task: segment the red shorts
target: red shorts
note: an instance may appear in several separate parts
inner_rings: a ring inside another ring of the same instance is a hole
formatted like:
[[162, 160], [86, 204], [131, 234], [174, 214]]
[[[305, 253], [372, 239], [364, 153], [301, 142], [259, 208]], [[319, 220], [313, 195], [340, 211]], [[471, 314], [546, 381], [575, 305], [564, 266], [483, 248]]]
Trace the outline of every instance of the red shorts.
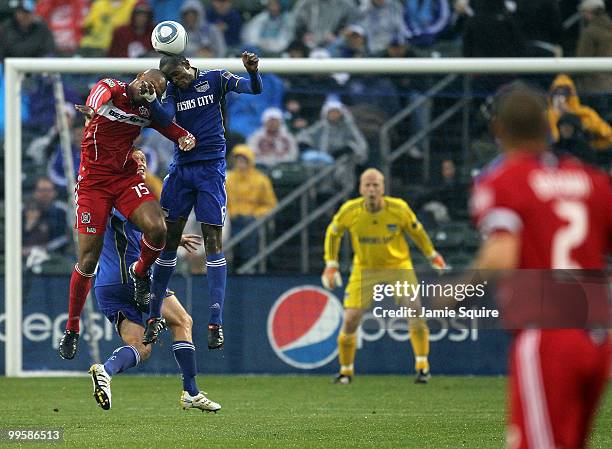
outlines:
[[521, 331], [515, 340], [511, 351], [509, 388], [510, 392], [510, 419], [507, 436], [507, 449], [577, 449], [585, 447], [591, 423], [607, 380], [610, 352], [610, 342], [606, 339], [607, 330], [597, 334], [578, 329], [556, 330], [532, 330]]
[[112, 208], [114, 207], [127, 218], [143, 203], [152, 200], [157, 200], [146, 186], [141, 176], [136, 174], [125, 176], [93, 175], [88, 174], [80, 178], [75, 190], [76, 220], [75, 226], [81, 234], [103, 234]]

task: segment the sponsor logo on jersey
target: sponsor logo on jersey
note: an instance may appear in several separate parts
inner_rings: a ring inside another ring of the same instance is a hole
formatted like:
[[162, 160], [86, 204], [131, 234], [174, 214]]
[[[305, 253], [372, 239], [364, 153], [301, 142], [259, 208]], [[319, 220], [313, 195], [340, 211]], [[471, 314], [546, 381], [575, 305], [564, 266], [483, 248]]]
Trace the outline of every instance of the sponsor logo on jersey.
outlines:
[[195, 90], [198, 92], [202, 93], [207, 91], [210, 88], [209, 83], [208, 81], [204, 81], [204, 82], [199, 84], [195, 86]]
[[388, 231], [393, 232], [397, 231], [397, 224], [387, 224], [387, 227]]
[[341, 303], [333, 294], [318, 287], [307, 285], [291, 289], [282, 294], [274, 303], [268, 315], [267, 328], [268, 339], [273, 350], [280, 359], [291, 366], [301, 369], [313, 369], [326, 365], [337, 356], [337, 339], [342, 322], [343, 310]]
[[97, 233], [97, 229], [94, 227], [87, 227], [86, 230], [87, 233], [95, 233], [93, 234]]
[[200, 106], [204, 106], [209, 105], [214, 103], [214, 95], [210, 94], [211, 95], [205, 95], [187, 100], [183, 101], [177, 103], [176, 107], [179, 112], [192, 109]]
[[89, 212], [84, 212], [82, 213], [81, 214], [81, 222], [82, 224], [86, 224], [90, 223], [91, 219], [91, 216]]
[[148, 118], [144, 118], [139, 116], [135, 114], [129, 113], [122, 110], [115, 106], [112, 102], [108, 102], [101, 106], [98, 112], [98, 114], [112, 121], [116, 121], [131, 124], [137, 126], [144, 127], [148, 126], [151, 122]]

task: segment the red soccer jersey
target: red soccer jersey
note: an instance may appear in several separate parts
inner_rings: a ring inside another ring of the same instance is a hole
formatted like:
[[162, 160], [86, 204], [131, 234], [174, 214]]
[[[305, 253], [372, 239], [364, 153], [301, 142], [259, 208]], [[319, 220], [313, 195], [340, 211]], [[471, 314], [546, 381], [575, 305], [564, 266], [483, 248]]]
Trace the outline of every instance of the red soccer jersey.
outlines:
[[89, 124], [85, 131], [82, 145], [81, 172], [108, 174], [135, 173], [137, 166], [130, 156], [134, 141], [139, 135], [143, 127], [153, 127], [169, 139], [174, 140], [189, 133], [175, 123], [166, 128], [160, 128], [151, 121], [149, 108], [144, 105], [134, 105], [128, 96], [127, 85], [123, 82], [113, 79], [107, 78], [98, 82], [92, 89], [88, 97], [86, 104], [94, 110], [96, 114]]
[[470, 203], [471, 211], [478, 227], [485, 236], [493, 232], [502, 231], [519, 234], [521, 238], [519, 269], [602, 269], [606, 267], [606, 254], [612, 241], [612, 191], [609, 178], [605, 174], [570, 157], [558, 158], [550, 153], [539, 155], [519, 153], [507, 160], [486, 176], [475, 186]]

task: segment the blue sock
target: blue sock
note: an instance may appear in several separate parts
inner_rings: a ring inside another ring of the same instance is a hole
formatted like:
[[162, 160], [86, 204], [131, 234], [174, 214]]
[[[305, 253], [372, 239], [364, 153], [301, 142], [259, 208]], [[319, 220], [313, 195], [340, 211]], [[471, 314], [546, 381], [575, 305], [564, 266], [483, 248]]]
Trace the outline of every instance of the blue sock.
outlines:
[[149, 318], [154, 317], [161, 317], [161, 312], [162, 302], [166, 295], [166, 291], [173, 273], [175, 269], [177, 260], [177, 251], [167, 251], [163, 250], [160, 254], [153, 267], [153, 275], [151, 289], [152, 294], [151, 297]]
[[200, 392], [196, 384], [195, 377], [197, 373], [195, 350], [193, 343], [185, 341], [174, 341], [172, 349], [173, 347], [174, 356], [182, 373], [183, 390], [188, 392], [191, 396], [195, 396]]
[[210, 315], [209, 324], [213, 324], [222, 325], [222, 316], [225, 294], [227, 270], [226, 260], [222, 251], [221, 253], [207, 256], [206, 260], [209, 294], [209, 301]]
[[111, 376], [122, 372], [137, 365], [140, 360], [140, 355], [137, 349], [132, 346], [123, 346], [116, 349], [104, 365], [106, 372]]

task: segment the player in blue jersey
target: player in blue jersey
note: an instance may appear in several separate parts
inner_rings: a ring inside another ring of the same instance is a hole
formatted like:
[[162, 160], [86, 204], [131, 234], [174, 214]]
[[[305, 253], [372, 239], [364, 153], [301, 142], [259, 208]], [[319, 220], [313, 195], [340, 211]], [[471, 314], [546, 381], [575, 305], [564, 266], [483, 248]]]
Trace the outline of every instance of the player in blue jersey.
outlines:
[[[152, 346], [141, 343], [144, 330], [143, 316], [134, 299], [134, 287], [129, 271], [130, 264], [139, 258], [141, 233], [138, 228], [114, 209], [105, 231], [103, 245], [95, 280], [95, 292], [100, 310], [115, 326], [125, 345], [117, 348], [105, 363], [92, 365], [89, 371], [93, 381], [95, 401], [105, 410], [111, 409], [111, 377], [128, 369], [147, 359], [151, 355]], [[197, 388], [195, 377], [197, 373], [195, 349], [192, 340], [192, 319], [171, 291], [164, 293], [162, 314], [173, 336], [173, 352], [182, 374], [183, 387], [180, 402], [184, 409], [194, 408], [210, 412], [217, 412], [222, 406], [210, 400]], [[191, 252], [200, 245], [200, 237], [196, 235], [183, 235], [180, 244]]]
[[[165, 180], [160, 203], [166, 213], [167, 232], [165, 248], [154, 265], [151, 290], [150, 313], [143, 341], [147, 344], [155, 342], [158, 332], [162, 330], [160, 323], [160, 309], [163, 296], [176, 265], [176, 253], [186, 221], [192, 209], [201, 225], [205, 245], [210, 307], [210, 317], [208, 329], [208, 348], [214, 349], [223, 347], [222, 312], [225, 293], [227, 267], [222, 248], [222, 228], [226, 214], [226, 194], [225, 189], [226, 167], [225, 159], [226, 151], [223, 122], [222, 107], [226, 94], [231, 91], [239, 93], [258, 94], [262, 92], [262, 82], [258, 72], [258, 58], [256, 54], [244, 52], [241, 57], [250, 79], [239, 77], [225, 70], [200, 70], [194, 67], [182, 56], [163, 56], [160, 61], [160, 67], [169, 81], [165, 95], [161, 102], [154, 97], [150, 103], [153, 118], [161, 124], [169, 124], [173, 120], [196, 136], [197, 146], [187, 154], [175, 147], [174, 157]], [[154, 96], [155, 92], [151, 85], [150, 95]]]

